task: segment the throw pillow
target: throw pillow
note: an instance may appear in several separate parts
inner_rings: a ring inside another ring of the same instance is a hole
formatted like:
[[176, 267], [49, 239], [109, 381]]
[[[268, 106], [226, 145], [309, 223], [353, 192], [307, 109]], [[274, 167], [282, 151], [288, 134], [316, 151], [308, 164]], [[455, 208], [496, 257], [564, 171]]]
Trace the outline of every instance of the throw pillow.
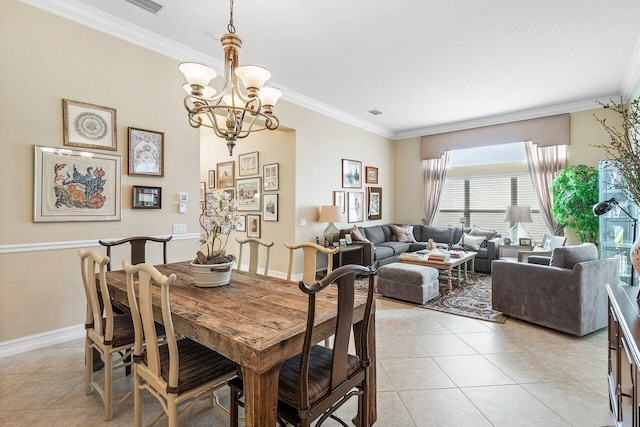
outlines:
[[369, 240], [365, 237], [363, 235], [360, 231], [356, 225], [354, 225], [350, 233], [353, 240], [356, 241], [369, 242]]
[[597, 247], [592, 243], [584, 243], [580, 245], [562, 247], [554, 249], [551, 258], [550, 265], [554, 267], [573, 269], [576, 263], [580, 263], [585, 261], [596, 260], [598, 259], [598, 254]]
[[390, 227], [396, 237], [398, 242], [411, 243], [416, 243], [413, 233], [413, 226], [409, 225], [404, 227], [394, 225], [390, 225]]
[[470, 235], [475, 236], [484, 236], [486, 240], [490, 240], [498, 233], [494, 230], [485, 229], [475, 226], [477, 225], [473, 225], [469, 233]]
[[475, 236], [465, 233], [458, 243], [458, 246], [463, 246], [468, 249], [475, 250], [479, 250], [481, 245], [484, 240], [484, 236]]

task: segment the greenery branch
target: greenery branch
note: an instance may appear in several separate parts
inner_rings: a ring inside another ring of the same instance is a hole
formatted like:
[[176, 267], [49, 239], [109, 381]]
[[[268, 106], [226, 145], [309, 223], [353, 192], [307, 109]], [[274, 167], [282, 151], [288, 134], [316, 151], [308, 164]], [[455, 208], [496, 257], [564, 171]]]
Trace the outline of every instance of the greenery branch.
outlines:
[[605, 108], [614, 111], [619, 114], [622, 119], [622, 129], [620, 130], [610, 125], [606, 122], [606, 118], [600, 118], [593, 114], [597, 121], [604, 127], [610, 138], [609, 144], [603, 145], [595, 145], [595, 147], [603, 148], [606, 156], [618, 169], [620, 173], [625, 179], [625, 184], [619, 186], [618, 188], [625, 192], [630, 199], [637, 205], [640, 205], [640, 149], [638, 141], [638, 135], [640, 131], [640, 107], [638, 99], [632, 101], [628, 104], [624, 104], [621, 98], [619, 103], [615, 103], [612, 99], [608, 104], [597, 102]]

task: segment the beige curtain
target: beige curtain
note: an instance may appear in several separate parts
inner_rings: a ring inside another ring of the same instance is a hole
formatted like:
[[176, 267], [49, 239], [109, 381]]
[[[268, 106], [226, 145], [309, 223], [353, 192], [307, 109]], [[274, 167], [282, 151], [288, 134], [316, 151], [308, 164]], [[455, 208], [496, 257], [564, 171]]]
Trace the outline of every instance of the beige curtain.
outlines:
[[541, 147], [531, 141], [525, 142], [525, 148], [528, 170], [529, 174], [542, 216], [545, 223], [551, 234], [560, 236], [564, 229], [555, 221], [551, 212], [551, 208], [553, 205], [553, 199], [550, 191], [552, 182], [559, 170], [567, 167], [566, 145], [558, 145]]
[[443, 155], [435, 159], [423, 160], [424, 196], [424, 214], [423, 223], [430, 226], [436, 218], [438, 213], [444, 186], [446, 180], [450, 158], [450, 151], [445, 151]]

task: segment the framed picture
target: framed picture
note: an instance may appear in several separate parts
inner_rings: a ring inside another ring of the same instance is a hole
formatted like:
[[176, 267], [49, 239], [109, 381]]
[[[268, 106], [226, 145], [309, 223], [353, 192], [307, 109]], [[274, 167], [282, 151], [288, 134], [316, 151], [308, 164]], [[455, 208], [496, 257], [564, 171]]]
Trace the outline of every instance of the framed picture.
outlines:
[[208, 173], [208, 179], [209, 189], [215, 189], [215, 170], [210, 170]]
[[372, 167], [368, 166], [365, 168], [366, 176], [366, 183], [377, 184], [378, 184], [378, 168], [376, 167]]
[[219, 188], [223, 188], [234, 187], [235, 183], [235, 161], [229, 161], [227, 162], [217, 163], [217, 183]]
[[260, 238], [261, 236], [261, 224], [260, 219], [261, 221], [260, 215], [252, 214], [248, 214], [246, 218], [247, 222], [247, 237]]
[[133, 186], [133, 200], [132, 209], [161, 209], [161, 187]]
[[205, 201], [205, 197], [206, 187], [205, 189], [206, 183], [204, 182], [200, 182], [199, 199], [200, 202], [204, 202]]
[[259, 162], [258, 151], [249, 153], [240, 154], [238, 158], [239, 166], [239, 176], [248, 176], [255, 175], [259, 174]]
[[344, 239], [347, 245], [351, 245], [353, 243], [351, 235], [348, 233], [346, 233]]
[[213, 192], [207, 192], [205, 198], [205, 207], [210, 204], [213, 200]]
[[377, 220], [381, 219], [382, 197], [382, 188], [378, 187], [367, 187], [368, 199], [368, 220]]
[[333, 194], [333, 202], [334, 206], [339, 206], [341, 209], [341, 213], [346, 213], [346, 207], [345, 192], [343, 191], [334, 191]]
[[234, 189], [223, 189], [222, 191], [228, 195], [230, 199], [234, 199], [235, 198]]
[[62, 149], [43, 147], [35, 145], [34, 153], [34, 222], [93, 221], [117, 221], [121, 219], [121, 156], [101, 153], [89, 153], [73, 149]]
[[129, 156], [129, 163], [128, 174], [135, 176], [149, 176], [164, 177], [164, 172], [163, 166], [164, 162], [164, 133], [128, 127]]
[[362, 182], [361, 178], [362, 172], [362, 163], [359, 161], [350, 160], [346, 159], [342, 159], [342, 188], [362, 188]]
[[348, 192], [348, 222], [351, 223], [356, 222], [360, 222], [364, 221], [364, 192]]
[[253, 178], [239, 179], [237, 181], [237, 193], [238, 211], [260, 211], [261, 209], [260, 199], [261, 179], [260, 177]]
[[279, 190], [279, 163], [274, 163], [272, 164], [264, 165], [263, 167], [264, 191], [275, 191]]
[[264, 194], [263, 197], [263, 215], [264, 221], [278, 221], [279, 205], [278, 194]]
[[236, 231], [241, 232], [245, 232], [246, 230], [246, 215], [238, 215], [238, 219], [236, 227]]
[[117, 151], [116, 109], [77, 101], [63, 99], [63, 145], [70, 146]]
[[519, 246], [531, 246], [532, 241], [531, 238], [519, 238]]

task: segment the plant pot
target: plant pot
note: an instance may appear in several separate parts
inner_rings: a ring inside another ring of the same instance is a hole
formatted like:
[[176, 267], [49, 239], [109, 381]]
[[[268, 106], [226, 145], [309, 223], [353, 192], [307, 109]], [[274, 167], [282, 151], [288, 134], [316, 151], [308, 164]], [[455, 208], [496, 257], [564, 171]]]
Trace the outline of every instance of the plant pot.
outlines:
[[190, 263], [195, 284], [200, 287], [216, 287], [228, 285], [231, 277], [231, 271], [234, 263], [232, 260], [231, 262], [219, 264], [196, 264], [192, 262]]

